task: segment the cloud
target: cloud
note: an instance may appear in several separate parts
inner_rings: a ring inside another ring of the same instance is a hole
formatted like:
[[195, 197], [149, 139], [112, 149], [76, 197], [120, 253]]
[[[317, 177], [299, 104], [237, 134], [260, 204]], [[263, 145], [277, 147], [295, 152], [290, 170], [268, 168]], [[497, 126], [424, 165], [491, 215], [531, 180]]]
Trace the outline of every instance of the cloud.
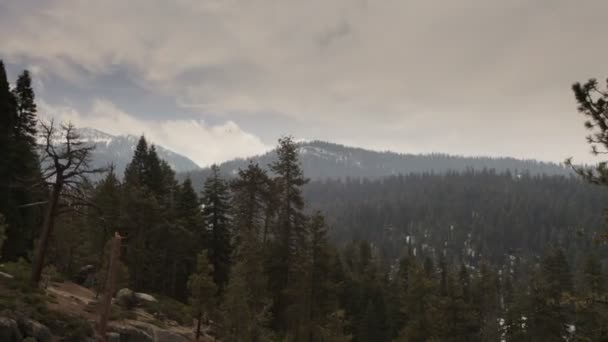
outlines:
[[[350, 0], [250, 0], [182, 0], [169, 2], [149, 0], [86, 2], [75, 0], [52, 0], [46, 1], [10, 0], [0, 5], [0, 26], [1, 54], [14, 61], [31, 62], [52, 73], [82, 83], [81, 72], [100, 74], [119, 65], [129, 69], [141, 86], [175, 99], [179, 105], [200, 115], [213, 114], [223, 118], [271, 113], [302, 124], [295, 136], [324, 131], [323, 140], [355, 140], [361, 145], [385, 140], [387, 147], [398, 146], [424, 150], [427, 146], [406, 135], [394, 135], [387, 141], [386, 129], [417, 130], [419, 126], [444, 126], [455, 134], [450, 140], [440, 128], [424, 132], [440, 150], [452, 149], [465, 154], [473, 145], [475, 152], [521, 154], [521, 141], [527, 141], [541, 156], [560, 161], [567, 156], [560, 145], [544, 139], [555, 138], [571, 142], [569, 155], [587, 156], [581, 119], [576, 113], [569, 87], [571, 83], [598, 75], [608, 49], [602, 44], [607, 3], [603, 1], [574, 2], [542, 0], [536, 1], [465, 0], [449, 2], [436, 0], [386, 1]], [[488, 131], [499, 132], [506, 140], [488, 141]], [[354, 134], [365, 130], [375, 133], [365, 140]], [[310, 127], [341, 127], [339, 131], [310, 129]], [[258, 136], [270, 133], [258, 130]]]
[[152, 142], [189, 157], [201, 166], [207, 166], [211, 164], [239, 157], [246, 157], [262, 153], [270, 149], [255, 136], [243, 130], [231, 120], [219, 125], [209, 125], [201, 120], [145, 120], [139, 119], [117, 108], [112, 102], [102, 99], [96, 99], [88, 112], [82, 113], [69, 106], [58, 106], [50, 105], [43, 101], [38, 101], [42, 118], [74, 123], [78, 127], [90, 127], [113, 135], [128, 134], [143, 134]]

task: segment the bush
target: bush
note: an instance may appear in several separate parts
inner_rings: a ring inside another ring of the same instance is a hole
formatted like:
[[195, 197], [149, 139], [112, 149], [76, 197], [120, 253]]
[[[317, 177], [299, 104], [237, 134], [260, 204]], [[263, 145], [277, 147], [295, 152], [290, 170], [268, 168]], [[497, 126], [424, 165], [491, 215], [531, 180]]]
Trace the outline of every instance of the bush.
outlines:
[[175, 321], [181, 325], [192, 325], [192, 316], [190, 306], [169, 297], [160, 297], [156, 296], [158, 302], [144, 302], [140, 305], [147, 311], [160, 319], [167, 319]]

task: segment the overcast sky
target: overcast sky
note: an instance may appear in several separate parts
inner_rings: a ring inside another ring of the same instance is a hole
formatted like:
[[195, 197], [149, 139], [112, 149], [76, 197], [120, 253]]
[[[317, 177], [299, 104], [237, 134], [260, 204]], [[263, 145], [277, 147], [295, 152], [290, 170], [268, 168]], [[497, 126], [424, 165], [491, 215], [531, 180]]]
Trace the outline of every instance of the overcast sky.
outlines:
[[201, 165], [265, 151], [282, 135], [290, 134], [299, 139], [320, 139], [374, 149], [416, 153], [439, 152], [469, 155], [513, 156], [561, 162], [571, 155], [577, 161], [592, 162], [584, 138], [583, 118], [577, 111], [570, 87], [573, 82], [608, 77], [605, 30], [608, 1], [533, 0], [304, 0], [187, 0], [165, 1], [139, 0], [93, 1], [71, 0], [1, 0], [0, 5], [0, 54], [13, 78], [24, 67], [34, 73], [40, 113], [112, 133], [144, 134], [155, 142], [186, 155]]

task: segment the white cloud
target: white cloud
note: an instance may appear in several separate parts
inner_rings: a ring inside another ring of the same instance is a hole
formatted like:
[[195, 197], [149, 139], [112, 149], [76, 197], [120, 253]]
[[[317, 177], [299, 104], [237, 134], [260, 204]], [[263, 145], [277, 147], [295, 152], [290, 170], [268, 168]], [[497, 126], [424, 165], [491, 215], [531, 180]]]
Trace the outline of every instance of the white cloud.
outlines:
[[232, 121], [227, 121], [220, 125], [209, 125], [201, 120], [141, 120], [121, 110], [108, 100], [96, 99], [88, 112], [82, 113], [69, 106], [53, 106], [39, 100], [40, 113], [43, 118], [48, 119], [52, 118], [62, 122], [71, 122], [78, 127], [90, 127], [113, 135], [128, 134], [138, 135], [143, 134], [152, 142], [189, 157], [199, 165], [204, 166], [238, 157], [247, 157], [265, 152], [270, 149], [255, 136], [244, 131]]
[[[0, 15], [1, 53], [12, 60], [33, 59], [37, 65], [78, 83], [81, 70], [99, 74], [116, 65], [126, 66], [142, 84], [173, 98], [184, 107], [216, 115], [272, 113], [308, 126], [341, 127], [341, 131], [319, 136], [325, 139], [358, 140], [360, 144], [386, 139], [386, 126], [405, 131], [416, 129], [415, 117], [424, 112], [423, 123], [445, 125], [457, 135], [452, 139], [445, 139], [444, 131], [434, 130], [425, 132], [441, 150], [453, 149], [466, 154], [471, 145], [488, 154], [503, 153], [514, 155], [521, 152], [521, 141], [528, 141], [539, 154], [558, 161], [569, 155], [587, 156], [582, 129], [582, 119], [577, 115], [569, 87], [572, 82], [600, 75], [607, 49], [602, 44], [607, 3], [603, 1], [576, 2], [541, 0], [466, 0], [449, 2], [436, 0], [386, 1], [350, 0], [251, 0], [105, 1], [55, 0], [36, 2], [9, 0]], [[412, 146], [422, 151], [427, 147], [402, 134], [386, 142], [390, 146]], [[563, 153], [561, 145], [547, 140], [554, 137], [559, 132], [558, 139], [575, 141], [570, 154]], [[488, 141], [484, 130], [500, 130], [505, 141]], [[352, 133], [361, 130], [376, 132], [368, 141], [360, 140]], [[494, 127], [495, 121], [510, 120], [504, 127]]]

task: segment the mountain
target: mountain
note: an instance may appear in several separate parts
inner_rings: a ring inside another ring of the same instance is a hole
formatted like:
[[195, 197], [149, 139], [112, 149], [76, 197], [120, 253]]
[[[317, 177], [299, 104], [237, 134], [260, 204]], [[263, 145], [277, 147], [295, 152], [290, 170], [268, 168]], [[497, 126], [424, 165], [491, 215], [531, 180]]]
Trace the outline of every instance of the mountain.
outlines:
[[[79, 128], [77, 131], [82, 141], [95, 145], [95, 149], [92, 154], [92, 167], [103, 167], [113, 163], [117, 175], [122, 176], [126, 166], [131, 160], [139, 137], [132, 135], [113, 135], [90, 128]], [[156, 150], [160, 158], [166, 160], [176, 172], [185, 172], [200, 169], [200, 167], [190, 159], [161, 146], [155, 144]]]
[[[436, 173], [459, 172], [469, 170], [494, 170], [498, 172], [508, 171], [518, 174], [528, 173], [532, 175], [568, 175], [572, 172], [567, 168], [561, 165], [533, 160], [523, 160], [506, 157], [497, 158], [483, 157], [467, 157], [442, 154], [404, 154], [392, 152], [381, 152], [352, 147], [321, 141], [299, 142], [299, 156], [305, 176], [313, 180], [330, 179], [362, 178], [377, 179], [392, 175], [422, 173]], [[274, 150], [265, 154], [247, 159], [237, 159], [225, 162], [219, 165], [225, 176], [230, 177], [236, 174], [238, 169], [246, 167], [247, 163], [252, 161], [266, 168], [275, 158], [276, 154]], [[200, 189], [209, 172], [208, 168], [203, 169], [178, 175], [182, 179], [188, 176], [192, 179], [194, 186]]]

